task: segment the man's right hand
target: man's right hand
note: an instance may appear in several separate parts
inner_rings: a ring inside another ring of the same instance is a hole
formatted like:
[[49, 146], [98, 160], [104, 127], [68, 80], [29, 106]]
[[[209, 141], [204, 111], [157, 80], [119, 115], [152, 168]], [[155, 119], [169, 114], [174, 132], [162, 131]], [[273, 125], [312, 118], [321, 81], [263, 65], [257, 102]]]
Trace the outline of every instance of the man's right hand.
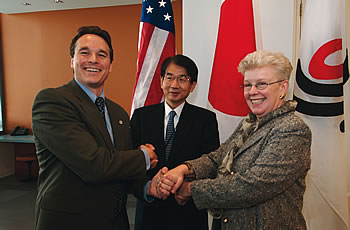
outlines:
[[162, 193], [160, 190], [160, 186], [161, 180], [168, 171], [168, 168], [164, 167], [162, 169], [158, 171], [158, 172], [152, 179], [151, 183], [148, 184], [147, 191], [147, 195], [156, 197], [156, 198], [164, 200], [170, 195], [170, 192], [163, 191]]
[[145, 149], [148, 153], [150, 160], [150, 167], [151, 169], [155, 168], [158, 162], [158, 160], [157, 156], [154, 151], [155, 149], [153, 145], [149, 144], [144, 144], [146, 145], [142, 145], [139, 147]]

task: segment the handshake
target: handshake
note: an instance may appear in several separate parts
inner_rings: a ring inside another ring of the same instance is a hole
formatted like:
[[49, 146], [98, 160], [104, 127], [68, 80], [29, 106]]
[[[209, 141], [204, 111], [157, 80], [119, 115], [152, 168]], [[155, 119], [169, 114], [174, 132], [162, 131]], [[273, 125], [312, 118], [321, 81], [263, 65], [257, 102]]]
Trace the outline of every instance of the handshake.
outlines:
[[[184, 179], [185, 176], [189, 177], [192, 173], [186, 164], [182, 164], [177, 167], [171, 170], [166, 167], [164, 167], [153, 177], [152, 182], [148, 184], [146, 194], [149, 196], [157, 197], [156, 198], [165, 200], [170, 194], [174, 194], [176, 201], [181, 205], [185, 205], [190, 198], [192, 194], [190, 188], [191, 182], [185, 182]], [[158, 162], [157, 156], [154, 151], [155, 149], [153, 145], [149, 144], [145, 144], [140, 146], [141, 149], [145, 149], [148, 153], [150, 158], [151, 163], [150, 168], [155, 168]]]
[[171, 170], [166, 167], [164, 167], [153, 177], [152, 182], [148, 184], [146, 193], [148, 196], [152, 196], [164, 200], [171, 194], [174, 194], [176, 200], [181, 206], [185, 205], [192, 195], [190, 186], [192, 182], [188, 182], [184, 181], [184, 177], [190, 175], [191, 173], [187, 165], [186, 164], [182, 164], [177, 167]]

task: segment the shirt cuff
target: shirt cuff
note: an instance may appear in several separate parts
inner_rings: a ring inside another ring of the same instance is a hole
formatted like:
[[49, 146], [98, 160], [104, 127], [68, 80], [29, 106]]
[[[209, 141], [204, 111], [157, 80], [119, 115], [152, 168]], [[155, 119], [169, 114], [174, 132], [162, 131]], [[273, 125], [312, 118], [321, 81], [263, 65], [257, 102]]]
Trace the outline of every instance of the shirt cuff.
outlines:
[[154, 197], [150, 196], [147, 195], [147, 189], [148, 185], [152, 182], [150, 181], [149, 181], [145, 184], [144, 191], [144, 199], [148, 202], [150, 203], [154, 201], [156, 199]]
[[143, 151], [146, 163], [146, 170], [149, 170], [150, 168], [150, 160], [149, 155], [146, 149], [142, 149], [141, 147], [142, 152]]

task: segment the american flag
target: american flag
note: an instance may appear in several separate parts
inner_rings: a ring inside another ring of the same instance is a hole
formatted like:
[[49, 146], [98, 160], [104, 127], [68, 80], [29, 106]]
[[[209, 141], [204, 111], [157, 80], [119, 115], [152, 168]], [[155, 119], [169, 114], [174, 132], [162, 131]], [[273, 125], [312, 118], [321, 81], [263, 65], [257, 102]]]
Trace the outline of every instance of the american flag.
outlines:
[[160, 85], [160, 70], [161, 64], [165, 58], [175, 55], [175, 32], [174, 19], [172, 7], [170, 0], [143, 0], [140, 27], [139, 32], [138, 55], [136, 79], [133, 96], [133, 100], [130, 114], [132, 115], [134, 110], [140, 107], [162, 102], [163, 94]]

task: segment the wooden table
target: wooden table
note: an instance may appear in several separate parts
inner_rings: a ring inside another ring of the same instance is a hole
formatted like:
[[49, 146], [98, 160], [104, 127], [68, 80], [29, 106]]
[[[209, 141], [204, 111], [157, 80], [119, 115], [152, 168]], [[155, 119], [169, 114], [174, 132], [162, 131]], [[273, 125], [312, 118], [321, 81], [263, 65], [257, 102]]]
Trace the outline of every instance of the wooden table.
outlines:
[[[16, 144], [27, 144], [34, 145], [34, 138], [32, 135], [16, 136], [4, 135], [0, 135], [0, 178], [15, 174], [15, 164], [16, 148]], [[34, 147], [30, 145], [31, 149]]]

